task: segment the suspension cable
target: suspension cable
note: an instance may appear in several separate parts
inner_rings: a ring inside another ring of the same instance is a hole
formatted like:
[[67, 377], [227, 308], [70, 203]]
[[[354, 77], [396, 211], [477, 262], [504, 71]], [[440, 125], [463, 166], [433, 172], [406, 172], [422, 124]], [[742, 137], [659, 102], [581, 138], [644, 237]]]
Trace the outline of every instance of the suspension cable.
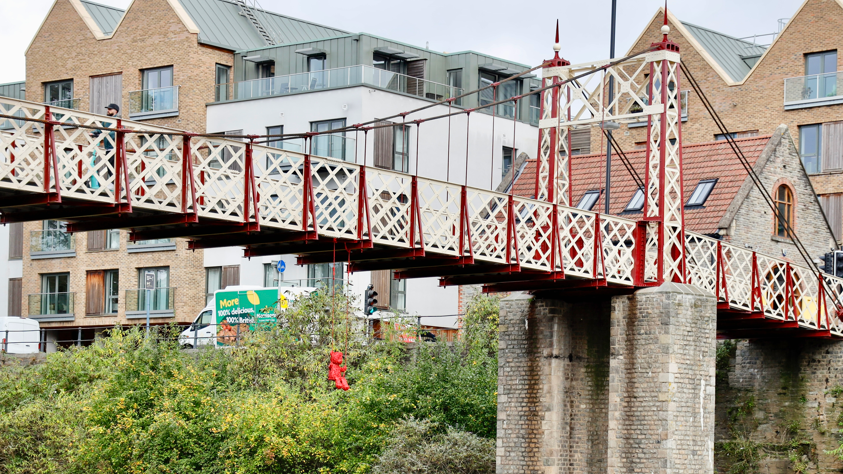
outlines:
[[606, 130], [602, 131], [612, 148], [615, 150], [620, 158], [625, 168], [635, 183], [637, 187], [643, 189], [645, 185], [643, 181], [622, 149], [613, 135], [609, 135]]

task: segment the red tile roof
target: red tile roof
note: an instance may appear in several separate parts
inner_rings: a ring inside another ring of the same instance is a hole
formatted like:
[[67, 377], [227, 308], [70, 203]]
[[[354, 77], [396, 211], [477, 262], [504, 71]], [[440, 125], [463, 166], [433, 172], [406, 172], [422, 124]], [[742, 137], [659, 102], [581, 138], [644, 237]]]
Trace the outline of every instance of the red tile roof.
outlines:
[[[685, 208], [686, 228], [691, 231], [705, 234], [715, 232], [721, 219], [747, 177], [746, 172], [726, 141], [706, 143], [683, 146], [684, 202], [688, 200], [699, 182], [708, 179], [718, 180], [703, 207]], [[603, 190], [605, 181], [605, 154], [573, 155], [572, 162], [572, 205], [576, 205], [588, 190]], [[613, 153], [610, 213], [635, 219], [640, 218], [641, 212], [623, 212], [637, 189], [635, 183], [619, 158]], [[515, 195], [534, 198], [535, 190], [536, 160], [530, 159], [517, 179], [513, 191]], [[753, 167], [772, 136], [766, 135], [735, 140]], [[624, 152], [643, 181], [644, 179], [646, 149]], [[593, 210], [602, 212], [604, 208], [604, 198], [602, 194]]]

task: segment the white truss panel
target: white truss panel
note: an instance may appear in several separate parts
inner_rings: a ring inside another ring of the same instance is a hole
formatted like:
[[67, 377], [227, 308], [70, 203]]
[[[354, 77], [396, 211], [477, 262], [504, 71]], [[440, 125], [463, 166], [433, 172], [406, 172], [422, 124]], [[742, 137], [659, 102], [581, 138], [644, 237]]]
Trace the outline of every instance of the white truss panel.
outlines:
[[338, 238], [355, 239], [357, 235], [360, 166], [355, 164], [329, 158], [311, 157], [311, 169], [318, 234]]
[[[151, 209], [180, 212], [183, 198], [182, 193], [183, 175], [182, 171], [183, 141], [181, 136], [164, 132], [158, 133], [150, 132], [129, 133], [125, 135], [126, 157], [133, 206]], [[192, 204], [187, 207], [188, 212], [192, 211]]]
[[[303, 231], [304, 193], [304, 178], [305, 156], [301, 154], [262, 146], [254, 146], [253, 151], [253, 160], [256, 171], [256, 182], [258, 194], [260, 225], [269, 227]], [[308, 230], [312, 230], [313, 222], [309, 222]]]
[[193, 170], [200, 216], [238, 222], [244, 222], [245, 185], [245, 161], [246, 143], [217, 138], [197, 137], [191, 141], [191, 154], [194, 160]]
[[716, 285], [717, 281], [718, 255], [718, 240], [697, 234], [689, 233], [685, 233], [688, 279], [687, 283], [699, 287], [712, 295], [717, 295]]
[[730, 307], [747, 311], [753, 311], [759, 308], [753, 308], [751, 299], [753, 263], [752, 252], [750, 251], [726, 244], [722, 244], [722, 252], [724, 260], [723, 264]]
[[786, 285], [787, 275], [785, 263], [763, 255], [756, 254], [761, 290], [763, 309], [765, 316], [782, 321], [786, 319], [787, 296]]
[[563, 207], [558, 207], [558, 220], [561, 249], [562, 253], [561, 259], [565, 274], [583, 278], [595, 278], [594, 266], [597, 255], [595, 251], [595, 234], [596, 213]]
[[[560, 271], [561, 269], [558, 253], [552, 244], [554, 206], [544, 202], [528, 199], [516, 198], [514, 208], [516, 224], [516, 235], [518, 246], [518, 257], [522, 268], [550, 271]], [[554, 266], [552, 264], [552, 253], [557, 253]]]
[[504, 194], [472, 188], [467, 188], [466, 194], [468, 218], [470, 230], [472, 250], [475, 260], [489, 263], [512, 264], [519, 263], [513, 250], [509, 261], [507, 261], [507, 248], [508, 244], [507, 224], [509, 216], [508, 201], [508, 196]]
[[[36, 122], [29, 122], [21, 120], [0, 119], [0, 182], [5, 187], [17, 190], [35, 192], [44, 191], [44, 124]], [[40, 120], [45, 120], [45, 107], [0, 97], [0, 114]]]
[[[116, 132], [110, 132], [80, 128], [79, 125], [116, 129], [118, 124], [117, 119], [74, 111], [70, 113], [57, 112], [52, 112], [54, 120], [60, 124], [53, 127], [61, 188], [63, 196], [81, 197], [88, 200], [109, 203], [116, 202], [114, 197]], [[121, 199], [125, 198], [125, 190], [122, 190]]]
[[416, 248], [419, 237], [411, 245], [410, 236], [411, 176], [400, 173], [367, 167], [366, 179], [372, 231], [372, 240], [377, 243], [404, 248]]
[[417, 183], [417, 190], [421, 215], [421, 224], [424, 234], [424, 247], [426, 251], [455, 256], [459, 255], [461, 187], [458, 185], [437, 180], [418, 178]]
[[634, 233], [637, 225], [635, 221], [625, 219], [612, 216], [601, 215], [601, 222], [603, 257], [606, 274], [606, 280], [613, 283], [625, 285], [634, 285], [635, 247], [635, 237]]
[[801, 327], [814, 330], [823, 329], [827, 329], [826, 320], [819, 321], [818, 286], [818, 279], [813, 273], [803, 267], [791, 265], [791, 278], [793, 290], [792, 299], [792, 310], [788, 317], [791, 319], [795, 318]]

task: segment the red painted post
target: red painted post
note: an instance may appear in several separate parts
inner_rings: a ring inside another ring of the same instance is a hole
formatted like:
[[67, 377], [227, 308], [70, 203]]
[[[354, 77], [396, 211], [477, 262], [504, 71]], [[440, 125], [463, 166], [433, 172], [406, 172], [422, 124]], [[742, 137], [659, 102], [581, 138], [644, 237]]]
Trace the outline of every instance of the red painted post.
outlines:
[[359, 195], [358, 200], [358, 213], [357, 236], [358, 241], [363, 239], [363, 222], [365, 217], [367, 233], [371, 241], [371, 225], [369, 217], [368, 219], [369, 213], [367, 189], [366, 166], [361, 166], [360, 168], [358, 188]]
[[792, 314], [796, 322], [795, 301], [792, 274], [792, 267], [788, 261], [785, 265], [785, 303], [784, 320], [788, 321], [788, 313]]
[[244, 192], [243, 196], [244, 202], [243, 204], [244, 208], [243, 223], [249, 223], [250, 202], [251, 188], [250, 190], [251, 182], [249, 176], [249, 171], [252, 165], [252, 159], [253, 143], [251, 137], [246, 144], [243, 173], [244, 177]]

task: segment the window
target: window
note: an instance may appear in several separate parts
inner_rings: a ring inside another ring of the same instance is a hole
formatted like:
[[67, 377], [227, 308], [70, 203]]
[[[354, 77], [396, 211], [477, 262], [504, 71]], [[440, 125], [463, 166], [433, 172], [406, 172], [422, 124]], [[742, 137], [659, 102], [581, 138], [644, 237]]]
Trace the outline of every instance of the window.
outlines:
[[[337, 132], [339, 133], [321, 135], [313, 137], [311, 144], [311, 154], [319, 156], [336, 158], [345, 161], [346, 159], [346, 143], [345, 132]], [[337, 119], [317, 122], [311, 122], [311, 132], [325, 132], [346, 127], [346, 119]]]
[[140, 100], [140, 113], [176, 110], [177, 107], [175, 91], [173, 87], [173, 66], [150, 69], [142, 71], [142, 89]]
[[67, 223], [62, 221], [50, 220], [45, 220], [43, 223], [39, 241], [34, 243], [40, 246], [40, 252], [61, 252], [68, 251], [73, 249], [73, 235], [66, 232]]
[[799, 127], [799, 133], [800, 155], [807, 174], [814, 174], [822, 171], [822, 124], [814, 124], [812, 125], [804, 125]]
[[73, 80], [64, 80], [45, 84], [45, 103], [59, 107], [72, 108], [73, 90]]
[[338, 289], [342, 287], [343, 283], [345, 268], [343, 263], [326, 263], [324, 264], [314, 264], [308, 265], [308, 282], [306, 286], [317, 287], [329, 287], [332, 281], [334, 282], [334, 288]]
[[389, 299], [389, 308], [402, 312], [406, 311], [406, 279], [398, 280], [394, 279], [394, 273], [390, 270], [391, 285]]
[[394, 136], [393, 137], [393, 158], [392, 169], [396, 171], [407, 173], [409, 172], [409, 131], [408, 127], [400, 126], [392, 127]]
[[808, 54], [805, 55], [805, 82], [803, 96], [804, 99], [813, 99], [827, 97], [832, 97], [837, 95], [837, 50], [825, 52]]
[[278, 287], [280, 281], [283, 281], [283, 273], [279, 272], [278, 271], [275, 263], [264, 263], [264, 287], [271, 288]]
[[209, 326], [213, 323], [213, 311], [208, 310], [202, 312], [197, 319], [197, 324], [194, 330], [197, 330], [205, 328]]
[[502, 179], [506, 177], [507, 174], [513, 166], [514, 158], [516, 154], [514, 149], [509, 147], [504, 146], [502, 153]]
[[393, 58], [378, 54], [374, 54], [373, 59], [373, 65], [375, 68], [402, 74], [406, 74], [406, 61], [401, 59]]
[[269, 61], [267, 62], [263, 62], [258, 64], [258, 78], [262, 79], [274, 77], [274, 61]]
[[326, 78], [326, 56], [322, 55], [316, 55], [307, 57], [308, 68], [308, 72], [310, 72], [309, 90], [320, 89], [325, 87], [326, 83], [325, 76]]
[[213, 300], [215, 291], [222, 289], [221, 282], [222, 284], [222, 271], [221, 267], [206, 267], [206, 300], [209, 304]]
[[639, 211], [643, 209], [644, 201], [644, 193], [642, 188], [638, 188], [632, 198], [624, 210], [625, 211]]
[[118, 312], [119, 290], [119, 270], [107, 270], [105, 273], [105, 302], [105, 314], [115, 314]]
[[[283, 126], [274, 126], [266, 127], [266, 135], [283, 135]], [[283, 149], [283, 142], [279, 137], [268, 139], [267, 145], [271, 147], [276, 148]], [[269, 165], [266, 166], [269, 167]]]
[[119, 250], [120, 246], [120, 229], [111, 229], [106, 231], [106, 235], [105, 248], [109, 250]]
[[602, 192], [601, 190], [594, 190], [590, 191], [587, 191], [576, 206], [576, 208], [584, 210], [589, 211], [593, 208], [596, 203]]
[[[499, 85], [496, 94], [493, 88], [486, 89], [479, 93], [479, 102], [481, 107], [496, 101], [502, 101], [513, 97], [517, 95], [520, 88], [520, 80], [513, 80]], [[489, 86], [496, 82], [502, 81], [509, 77], [485, 72], [480, 72], [479, 87], [481, 88]], [[515, 110], [514, 102], [508, 102], [497, 106], [496, 114], [506, 118], [514, 118]], [[490, 113], [492, 112], [490, 108], [486, 108], [485, 111]]]
[[21, 259], [23, 251], [23, 223], [18, 222], [9, 224], [9, 259]]
[[230, 67], [228, 66], [217, 64], [215, 74], [215, 101], [223, 101], [228, 100], [229, 96]]
[[56, 274], [46, 274], [42, 275], [42, 291], [40, 309], [40, 315], [73, 314], [72, 299], [69, 289], [69, 273], [58, 273]]
[[789, 186], [782, 184], [777, 189], [774, 194], [774, 200], [778, 214], [774, 217], [775, 225], [775, 235], [779, 237], [790, 238], [790, 232], [788, 228], [794, 226], [795, 221], [794, 217], [793, 194]]
[[[462, 69], [456, 69], [447, 71], [446, 82], [449, 88], [447, 98], [456, 97], [454, 96], [460, 95], [462, 87]], [[462, 105], [462, 99], [457, 99], [453, 104], [460, 106]]]
[[[139, 289], [138, 294], [138, 311], [145, 311], [148, 305], [150, 310], [157, 311], [172, 309], [170, 302], [172, 294], [169, 284], [169, 267], [155, 267], [153, 268], [138, 268], [138, 275]], [[147, 297], [145, 289], [146, 273], [152, 273], [154, 280], [154, 288], [151, 292], [149, 301], [147, 301]]]
[[[728, 135], [733, 139], [739, 139], [744, 138], [753, 137], [758, 135], [758, 130], [748, 130], [750, 131], [734, 132], [730, 132]], [[727, 134], [715, 134], [714, 138], [717, 141], [723, 141], [727, 138]]]
[[109, 229], [111, 230], [93, 231], [87, 232], [87, 245], [88, 251], [119, 250], [120, 246], [119, 238], [120, 234], [119, 229]]
[[694, 190], [685, 207], [701, 206], [705, 203], [717, 181], [715, 178], [711, 180], [704, 180], [700, 181]]
[[[542, 93], [535, 93], [529, 96], [530, 123], [533, 125], [538, 125], [540, 118]], [[538, 86], [531, 86], [531, 91], [534, 91], [538, 89]]]

